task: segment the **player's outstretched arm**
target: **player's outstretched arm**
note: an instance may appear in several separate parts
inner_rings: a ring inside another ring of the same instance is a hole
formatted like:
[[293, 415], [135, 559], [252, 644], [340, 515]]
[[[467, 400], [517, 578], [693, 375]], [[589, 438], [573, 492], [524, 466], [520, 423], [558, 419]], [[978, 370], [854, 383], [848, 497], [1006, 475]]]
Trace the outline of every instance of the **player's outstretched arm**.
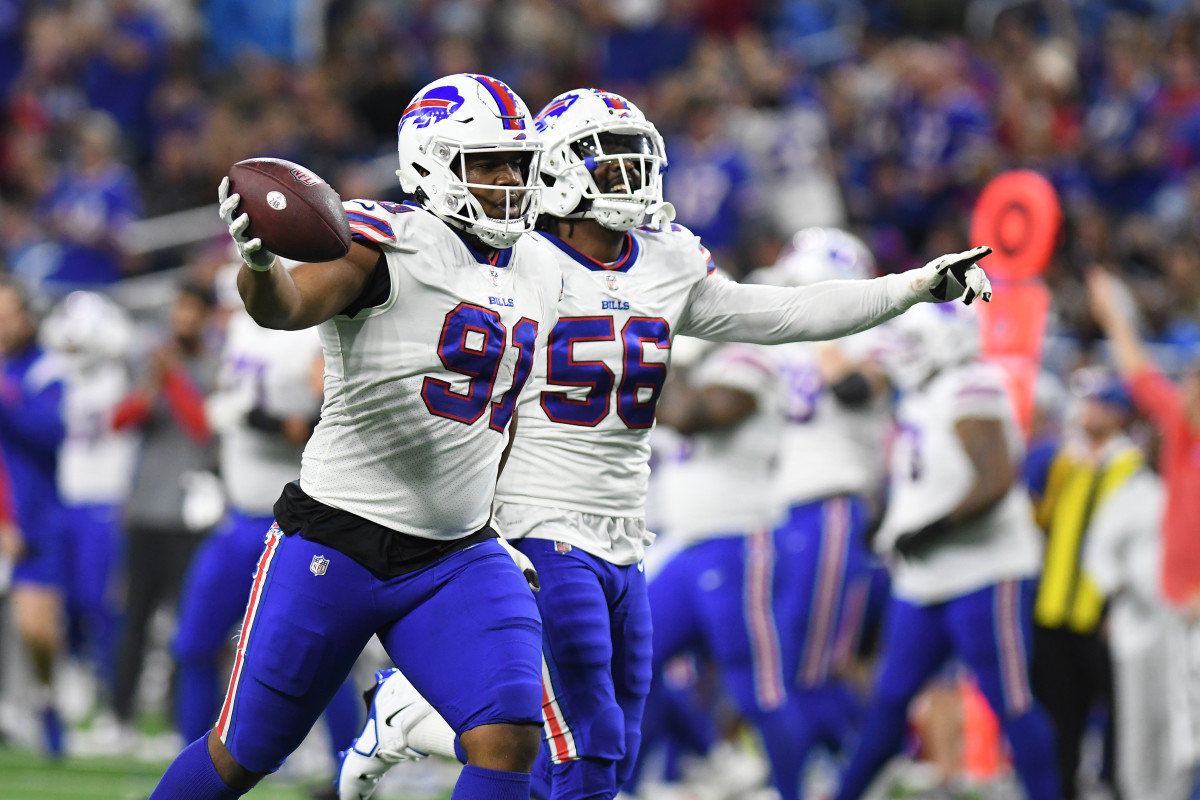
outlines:
[[229, 194], [229, 179], [224, 177], [219, 188], [220, 213], [243, 260], [237, 283], [248, 313], [260, 326], [276, 329], [295, 330], [313, 326], [329, 319], [351, 304], [364, 290], [380, 256], [379, 251], [354, 242], [345, 258], [319, 264], [302, 264], [290, 271], [283, 269], [275, 255], [266, 249], [259, 238], [248, 238], [246, 234], [250, 221], [247, 213], [235, 216], [241, 198], [237, 193]]
[[977, 262], [992, 251], [986, 246], [943, 256], [916, 270], [869, 280], [843, 280], [827, 281], [794, 288], [738, 284], [715, 275], [698, 282], [692, 290], [688, 311], [678, 333], [718, 341], [747, 342], [766, 344], [833, 339], [866, 330], [900, 314], [919, 302], [945, 302], [961, 298], [968, 305], [978, 296], [990, 301], [991, 284]]

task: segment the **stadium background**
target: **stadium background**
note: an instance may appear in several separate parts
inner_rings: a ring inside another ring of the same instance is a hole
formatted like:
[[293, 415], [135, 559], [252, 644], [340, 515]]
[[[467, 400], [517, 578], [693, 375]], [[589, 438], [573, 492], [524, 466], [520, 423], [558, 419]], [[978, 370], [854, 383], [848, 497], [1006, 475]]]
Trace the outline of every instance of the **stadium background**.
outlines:
[[[1200, 199], [1200, 9], [1184, 0], [605, 0], [0, 0], [0, 267], [51, 300], [79, 287], [103, 288], [141, 319], [153, 320], [185, 280], [209, 281], [230, 254], [214, 205], [216, 184], [230, 164], [248, 156], [277, 156], [306, 164], [347, 197], [393, 197], [396, 119], [417, 88], [441, 74], [478, 70], [507, 80], [533, 109], [567, 88], [592, 85], [626, 94], [660, 127], [668, 145], [667, 199], [735, 276], [772, 262], [793, 231], [809, 225], [842, 225], [863, 236], [885, 271], [902, 271], [936, 254], [964, 249], [970, 210], [984, 182], [1014, 166], [1037, 169], [1055, 184], [1066, 212], [1062, 243], [1047, 276], [1054, 298], [1048, 330], [1047, 365], [1063, 375], [1092, 357], [1098, 329], [1088, 315], [1081, 277], [1089, 265], [1106, 264], [1130, 279], [1148, 336], [1168, 368], [1185, 362], [1200, 341], [1200, 242], [1194, 226]], [[0, 775], [16, 775], [29, 760], [4, 754]], [[93, 790], [63, 796], [109, 797], [89, 778]], [[52, 797], [43, 783], [27, 796]]]

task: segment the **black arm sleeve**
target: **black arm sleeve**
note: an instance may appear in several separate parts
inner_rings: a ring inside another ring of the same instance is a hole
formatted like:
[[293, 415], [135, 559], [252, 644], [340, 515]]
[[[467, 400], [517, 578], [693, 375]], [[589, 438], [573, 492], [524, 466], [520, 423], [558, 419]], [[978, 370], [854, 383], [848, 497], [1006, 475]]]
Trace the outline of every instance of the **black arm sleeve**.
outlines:
[[282, 418], [273, 415], [256, 406], [247, 414], [246, 423], [252, 428], [259, 431], [267, 433], [278, 434], [282, 432], [283, 422]]
[[897, 538], [894, 544], [895, 551], [905, 558], [921, 557], [926, 554], [940, 543], [951, 528], [945, 518], [941, 518], [916, 531], [904, 534]]
[[363, 310], [381, 305], [387, 301], [391, 291], [390, 275], [384, 254], [381, 252], [365, 287], [357, 298], [339, 313], [344, 316], [353, 317]]
[[[267, 433], [278, 434], [283, 433], [283, 418], [276, 416], [264, 410], [259, 406], [247, 413], [246, 422], [251, 428]], [[310, 429], [314, 429], [319, 422], [319, 416], [308, 420]]]

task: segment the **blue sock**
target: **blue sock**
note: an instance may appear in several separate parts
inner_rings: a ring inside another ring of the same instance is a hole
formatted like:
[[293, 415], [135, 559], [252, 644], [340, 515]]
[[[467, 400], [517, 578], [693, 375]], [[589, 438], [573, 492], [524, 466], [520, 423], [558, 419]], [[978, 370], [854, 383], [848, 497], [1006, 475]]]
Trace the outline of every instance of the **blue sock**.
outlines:
[[877, 696], [868, 712], [863, 724], [861, 737], [848, 765], [843, 769], [840, 786], [835, 798], [839, 800], [857, 800], [863, 796], [873, 780], [889, 759], [901, 750], [907, 725], [908, 697]]
[[215, 659], [179, 658], [177, 662], [176, 695], [176, 719], [178, 728], [185, 741], [193, 741], [207, 734], [217, 717], [222, 696]]
[[352, 681], [347, 680], [336, 692], [323, 713], [323, 719], [329, 734], [330, 742], [335, 760], [340, 752], [351, 747], [355, 738], [362, 729], [364, 722], [361, 713], [361, 703], [357, 689]]
[[797, 696], [793, 691], [782, 707], [769, 712], [760, 711], [751, 716], [751, 721], [759, 729], [771, 770], [771, 782], [780, 795], [781, 800], [800, 800], [800, 781], [801, 773], [812, 746], [810, 726], [806, 726], [804, 709], [800, 708]]
[[487, 769], [468, 764], [464, 766], [451, 796], [451, 800], [527, 800], [530, 796], [530, 774]]
[[550, 800], [612, 800], [617, 793], [616, 766], [614, 761], [604, 759], [578, 758], [577, 760], [551, 765], [551, 789]]
[[551, 776], [551, 765], [548, 755], [548, 751], [544, 744], [540, 748], [532, 769], [531, 778], [531, 797], [535, 800], [550, 800], [552, 791]]
[[1040, 706], [1035, 706], [1019, 717], [1002, 719], [1001, 723], [1012, 753], [1013, 763], [1030, 800], [1056, 800], [1061, 794], [1056, 755], [1056, 745], [1052, 724]]
[[150, 796], [150, 800], [235, 800], [246, 793], [232, 789], [225, 784], [218, 774], [208, 750], [206, 734], [184, 749], [168, 768]]

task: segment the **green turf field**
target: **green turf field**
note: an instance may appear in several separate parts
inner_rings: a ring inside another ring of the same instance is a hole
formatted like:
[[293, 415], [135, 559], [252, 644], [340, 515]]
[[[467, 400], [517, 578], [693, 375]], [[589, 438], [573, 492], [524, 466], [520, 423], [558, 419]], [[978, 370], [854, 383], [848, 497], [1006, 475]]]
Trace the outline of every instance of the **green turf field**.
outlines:
[[[134, 760], [127, 757], [72, 758], [60, 763], [48, 762], [35, 753], [0, 747], [0, 800], [145, 800], [167, 765]], [[246, 796], [255, 800], [312, 800], [307, 787], [270, 778]], [[893, 787], [886, 795], [888, 800], [919, 800], [924, 794]], [[404, 800], [403, 795], [381, 793], [378, 800]], [[970, 800], [979, 800], [980, 794], [970, 791], [962, 796]]]
[[[48, 762], [36, 754], [18, 750], [0, 749], [0, 795], [6, 800], [129, 800], [147, 797], [167, 765], [134, 761], [127, 758], [72, 758], [60, 763]], [[275, 788], [265, 785], [248, 795], [262, 800], [308, 800], [302, 789], [290, 786]]]
[[[60, 763], [47, 762], [38, 755], [27, 751], [0, 748], [0, 799], [5, 800], [145, 800], [167, 765], [141, 762], [122, 757], [110, 758], [72, 758]], [[306, 788], [269, 778], [246, 796], [255, 800], [311, 800]]]

